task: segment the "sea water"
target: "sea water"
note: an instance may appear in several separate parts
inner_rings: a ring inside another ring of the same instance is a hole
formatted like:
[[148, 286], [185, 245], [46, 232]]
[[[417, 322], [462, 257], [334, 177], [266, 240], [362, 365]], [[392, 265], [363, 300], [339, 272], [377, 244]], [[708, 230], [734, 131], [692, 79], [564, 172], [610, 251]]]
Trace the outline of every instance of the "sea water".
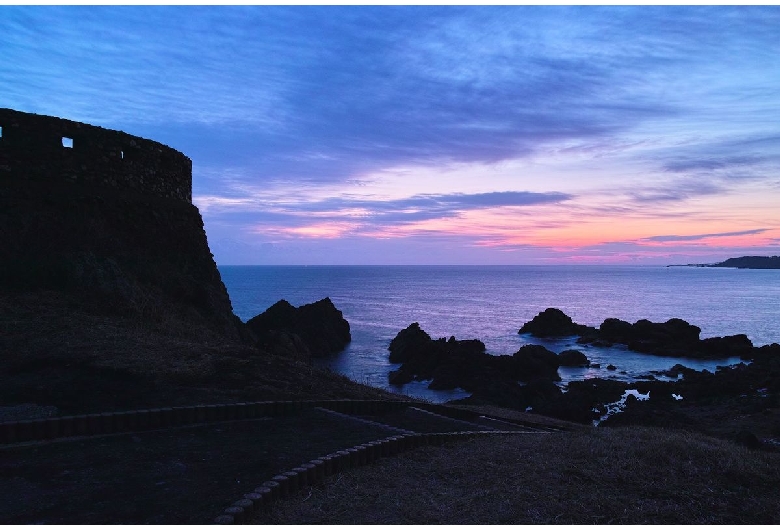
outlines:
[[[219, 271], [227, 288], [236, 314], [245, 321], [283, 299], [297, 306], [329, 297], [351, 325], [352, 342], [343, 352], [317, 362], [358, 382], [436, 401], [443, 401], [469, 395], [462, 391], [430, 391], [425, 382], [415, 382], [399, 388], [387, 384], [388, 373], [399, 366], [389, 363], [387, 346], [399, 331], [416, 321], [433, 338], [479, 339], [485, 343], [488, 354], [511, 355], [526, 343], [540, 344], [557, 353], [570, 348], [581, 349], [592, 363], [600, 364], [601, 368], [560, 368], [562, 382], [597, 377], [631, 380], [680, 363], [695, 369], [710, 369], [740, 361], [736, 358], [707, 361], [652, 356], [629, 351], [622, 347], [604, 348], [576, 344], [576, 337], [545, 340], [517, 334], [520, 327], [549, 306], [559, 308], [578, 323], [597, 327], [604, 319], [612, 317], [632, 322], [642, 319], [660, 322], [679, 317], [702, 329], [701, 338], [745, 333], [757, 346], [780, 341], [780, 270], [747, 270], [720, 268], [625, 266], [220, 266]], [[618, 370], [606, 370], [610, 363]]]

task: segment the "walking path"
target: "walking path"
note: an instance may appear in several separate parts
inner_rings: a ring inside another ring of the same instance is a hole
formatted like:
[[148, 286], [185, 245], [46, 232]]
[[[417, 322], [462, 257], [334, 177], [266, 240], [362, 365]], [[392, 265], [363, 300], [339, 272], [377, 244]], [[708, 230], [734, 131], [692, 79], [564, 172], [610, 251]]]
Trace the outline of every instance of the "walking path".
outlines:
[[239, 523], [249, 519], [256, 510], [270, 508], [275, 501], [333, 474], [422, 446], [439, 445], [476, 436], [537, 434], [563, 429], [534, 422], [502, 419], [452, 407], [410, 401], [333, 401], [263, 402], [165, 409], [0, 423], [0, 524], [170, 524]]

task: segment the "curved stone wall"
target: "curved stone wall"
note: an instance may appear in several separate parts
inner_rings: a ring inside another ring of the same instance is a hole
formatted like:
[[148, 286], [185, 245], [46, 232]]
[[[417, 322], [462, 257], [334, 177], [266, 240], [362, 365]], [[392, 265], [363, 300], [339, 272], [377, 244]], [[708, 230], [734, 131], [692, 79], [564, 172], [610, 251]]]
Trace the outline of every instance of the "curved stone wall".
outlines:
[[21, 112], [0, 107], [0, 181], [19, 183], [25, 181], [54, 184], [74, 183], [190, 202], [192, 198], [192, 161], [182, 153], [157, 142], [116, 131], [59, 118]]

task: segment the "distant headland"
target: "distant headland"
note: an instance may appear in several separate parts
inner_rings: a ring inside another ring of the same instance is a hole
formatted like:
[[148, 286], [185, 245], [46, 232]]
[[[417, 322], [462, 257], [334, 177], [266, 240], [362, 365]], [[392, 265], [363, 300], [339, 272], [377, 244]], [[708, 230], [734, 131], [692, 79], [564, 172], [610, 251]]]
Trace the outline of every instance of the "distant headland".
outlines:
[[675, 265], [668, 265], [668, 267], [682, 266], [689, 267], [717, 267], [728, 268], [751, 269], [780, 269], [780, 256], [741, 256], [743, 257], [730, 258], [722, 262], [710, 264], [697, 264]]

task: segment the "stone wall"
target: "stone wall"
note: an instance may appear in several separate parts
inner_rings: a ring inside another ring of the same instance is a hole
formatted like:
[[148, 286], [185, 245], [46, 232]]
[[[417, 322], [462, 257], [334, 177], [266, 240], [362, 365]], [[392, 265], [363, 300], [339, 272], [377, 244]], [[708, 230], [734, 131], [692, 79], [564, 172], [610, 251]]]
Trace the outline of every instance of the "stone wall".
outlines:
[[13, 182], [17, 185], [26, 181], [45, 184], [75, 183], [97, 188], [140, 193], [144, 195], [192, 202], [192, 162], [184, 154], [157, 142], [137, 137], [121, 132], [59, 118], [21, 112], [0, 107], [0, 182]]

